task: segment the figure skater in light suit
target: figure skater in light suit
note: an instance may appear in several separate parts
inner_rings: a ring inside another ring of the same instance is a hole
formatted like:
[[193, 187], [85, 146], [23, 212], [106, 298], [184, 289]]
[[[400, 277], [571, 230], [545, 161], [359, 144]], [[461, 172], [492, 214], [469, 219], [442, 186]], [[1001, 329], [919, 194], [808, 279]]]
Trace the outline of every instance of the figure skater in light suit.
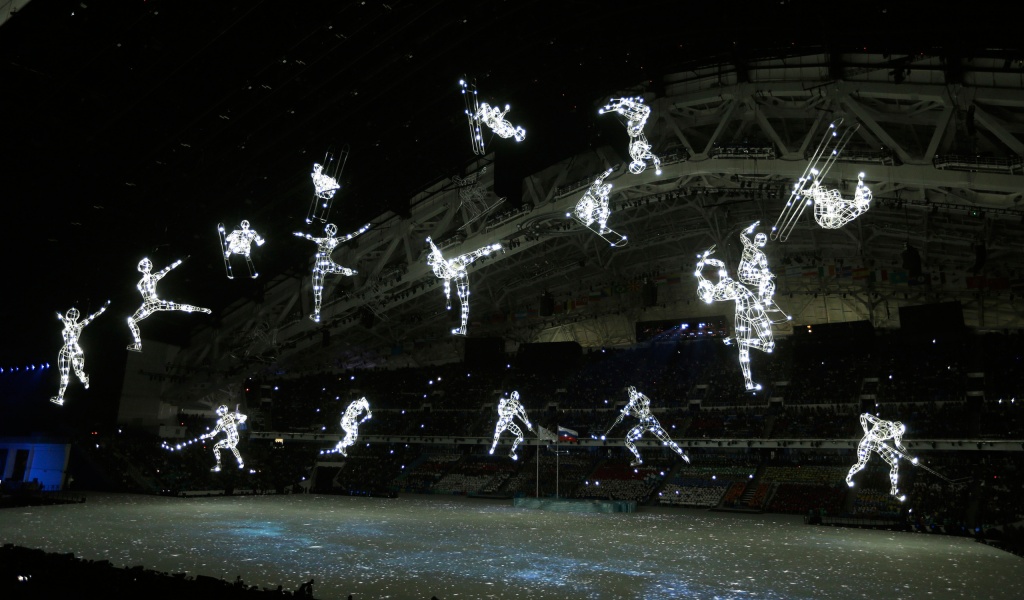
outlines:
[[156, 293], [157, 283], [170, 271], [184, 262], [180, 259], [157, 272], [152, 274], [153, 263], [147, 257], [138, 262], [138, 269], [143, 275], [136, 287], [143, 297], [143, 303], [127, 321], [135, 342], [127, 346], [128, 351], [141, 352], [142, 343], [138, 322], [147, 318], [155, 312], [164, 311], [200, 312], [211, 314], [211, 309], [161, 300]]
[[98, 310], [79, 322], [80, 311], [73, 307], [67, 311], [66, 315], [61, 315], [58, 311], [57, 318], [65, 325], [62, 334], [64, 344], [58, 355], [58, 367], [60, 375], [60, 385], [58, 395], [50, 399], [54, 404], [64, 405], [64, 395], [70, 380], [70, 373], [72, 369], [83, 385], [86, 390], [90, 387], [89, 378], [84, 371], [84, 353], [78, 342], [83, 329], [98, 316], [103, 313], [110, 304], [109, 300]]

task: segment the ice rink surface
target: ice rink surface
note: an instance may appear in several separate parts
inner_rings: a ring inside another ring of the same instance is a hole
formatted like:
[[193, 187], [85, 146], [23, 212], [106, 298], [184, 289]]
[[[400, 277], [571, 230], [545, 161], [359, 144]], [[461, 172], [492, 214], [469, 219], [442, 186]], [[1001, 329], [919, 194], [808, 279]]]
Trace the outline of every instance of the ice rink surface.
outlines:
[[671, 598], [796, 600], [805, 599], [1024, 599], [1024, 559], [963, 537], [809, 525], [795, 515], [718, 513], [697, 509], [639, 507], [636, 513], [572, 513], [514, 507], [511, 500], [407, 495], [392, 499], [322, 495], [221, 496], [180, 498], [141, 495], [88, 493], [83, 504], [0, 509], [0, 542], [52, 552], [73, 553], [79, 559], [108, 560], [116, 567], [142, 566], [157, 571], [209, 576], [233, 582], [239, 574], [248, 585], [294, 590], [313, 577], [316, 599], [409, 599], [546, 598], [639, 599]]

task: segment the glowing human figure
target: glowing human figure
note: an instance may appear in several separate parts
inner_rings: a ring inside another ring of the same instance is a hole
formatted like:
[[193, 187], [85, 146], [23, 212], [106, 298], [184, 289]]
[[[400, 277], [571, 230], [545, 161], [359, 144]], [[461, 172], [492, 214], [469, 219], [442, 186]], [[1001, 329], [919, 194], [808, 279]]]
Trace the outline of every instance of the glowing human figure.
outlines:
[[231, 254], [243, 255], [249, 270], [251, 278], [258, 278], [258, 273], [250, 256], [252, 243], [255, 242], [257, 246], [261, 246], [266, 242], [256, 231], [250, 228], [249, 220], [242, 220], [239, 228], [226, 235], [223, 223], [218, 224], [218, 232], [223, 250], [223, 256], [227, 276], [230, 280], [234, 278], [230, 260]]
[[64, 405], [64, 395], [70, 380], [71, 369], [82, 383], [85, 389], [89, 388], [89, 378], [84, 371], [84, 353], [79, 344], [80, 335], [85, 327], [106, 310], [110, 303], [109, 299], [99, 310], [79, 322], [80, 312], [72, 306], [64, 316], [57, 312], [57, 317], [64, 325], [62, 336], [64, 344], [59, 352], [58, 359], [58, 368], [60, 375], [60, 385], [58, 395], [50, 399], [54, 404]]
[[871, 191], [864, 183], [865, 173], [861, 172], [858, 176], [858, 182], [852, 199], [843, 198], [839, 190], [816, 186], [812, 188], [811, 193], [814, 204], [814, 217], [817, 223], [824, 229], [839, 229], [868, 210], [873, 196]]
[[314, 163], [311, 175], [314, 186], [315, 196], [322, 200], [329, 200], [333, 198], [336, 192], [341, 186], [335, 178], [330, 176], [323, 171], [323, 166], [318, 163]]
[[[899, 421], [889, 421], [883, 420], [869, 413], [862, 413], [860, 417], [860, 422], [865, 434], [857, 446], [857, 461], [850, 469], [846, 477], [846, 482], [850, 487], [854, 487], [853, 475], [865, 468], [872, 452], [876, 452], [882, 459], [890, 465], [890, 477], [891, 487], [890, 494], [902, 502], [906, 499], [905, 495], [900, 494], [898, 487], [898, 462], [900, 458], [906, 458], [908, 451], [902, 444], [902, 437], [906, 431], [906, 426]], [[918, 465], [918, 458], [913, 456], [910, 460], [913, 465]], [[895, 448], [888, 446], [884, 441], [892, 439]]]
[[358, 437], [358, 431], [359, 425], [372, 417], [368, 400], [364, 396], [350, 403], [343, 414], [340, 423], [341, 428], [346, 432], [345, 438], [338, 442], [333, 450], [321, 452], [324, 453], [335, 452], [347, 456], [346, 448], [353, 446]]
[[[729, 276], [722, 261], [708, 257], [715, 251], [712, 246], [698, 260], [695, 275], [698, 279], [698, 298], [709, 304], [715, 301], [735, 301], [734, 329], [739, 353], [739, 361], [747, 390], [760, 390], [762, 386], [752, 381], [749, 349], [754, 348], [770, 354], [775, 346], [772, 329], [773, 321], [768, 317], [765, 306], [759, 297], [744, 285]], [[711, 265], [719, 268], [718, 274], [719, 280], [717, 284], [713, 284], [703, 276], [704, 265]], [[732, 338], [725, 338], [725, 344], [731, 344]]]
[[630, 98], [612, 98], [609, 103], [600, 109], [599, 114], [614, 112], [626, 117], [627, 121], [626, 126], [627, 132], [630, 138], [629, 153], [632, 160], [629, 166], [629, 171], [633, 174], [641, 174], [646, 168], [648, 159], [654, 163], [657, 175], [661, 175], [660, 159], [650, 151], [652, 147], [648, 141], [643, 131], [652, 109], [643, 103], [643, 98], [638, 96]]
[[446, 309], [451, 310], [450, 292], [452, 279], [456, 280], [456, 288], [461, 308], [461, 326], [451, 331], [453, 335], [466, 335], [469, 310], [469, 295], [467, 266], [478, 259], [502, 248], [501, 244], [492, 244], [468, 253], [449, 259], [445, 259], [441, 252], [429, 236], [425, 239], [431, 247], [431, 251], [427, 258], [427, 264], [431, 266], [435, 276], [444, 281], [444, 292], [446, 296]]
[[215, 444], [213, 448], [216, 464], [210, 471], [221, 472], [221, 450], [228, 447], [234, 455], [240, 469], [244, 467], [243, 460], [237, 448], [239, 440], [238, 426], [246, 421], [247, 416], [237, 411], [229, 412], [227, 405], [221, 405], [215, 410], [219, 418], [213, 430], [200, 436], [199, 439], [213, 439], [221, 430], [225, 432], [226, 437]]
[[179, 259], [156, 273], [152, 273], [153, 264], [147, 257], [138, 262], [138, 269], [143, 275], [136, 287], [143, 297], [143, 303], [127, 321], [134, 339], [133, 343], [127, 346], [128, 351], [141, 352], [142, 343], [138, 322], [147, 318], [155, 312], [166, 311], [201, 312], [211, 314], [211, 309], [161, 300], [156, 293], [157, 283], [173, 269], [180, 265], [183, 261]]
[[509, 397], [502, 397], [499, 401], [497, 409], [499, 418], [496, 424], [493, 442], [488, 453], [493, 454], [502, 432], [507, 431], [516, 436], [509, 453], [510, 457], [514, 460], [518, 459], [516, 449], [524, 440], [523, 432], [513, 421], [517, 416], [532, 433], [533, 427], [523, 406], [519, 401], [520, 397], [518, 391], [513, 391]]
[[510, 105], [506, 104], [504, 110], [491, 106], [487, 103], [480, 103], [480, 110], [476, 118], [484, 125], [492, 129], [496, 135], [505, 139], [514, 138], [516, 142], [524, 141], [526, 133], [524, 128], [520, 126], [514, 126], [504, 117], [510, 111]]
[[628, 241], [626, 237], [607, 227], [607, 221], [611, 213], [610, 208], [609, 196], [612, 185], [603, 181], [613, 172], [614, 168], [609, 168], [597, 177], [577, 203], [572, 213], [567, 213], [567, 216], [572, 217], [607, 241], [613, 246], [623, 245]]
[[337, 227], [332, 223], [328, 223], [325, 227], [326, 237], [314, 237], [307, 233], [294, 232], [294, 235], [308, 239], [318, 245], [312, 269], [312, 281], [314, 300], [314, 313], [308, 317], [315, 322], [320, 322], [320, 312], [322, 300], [323, 284], [326, 274], [333, 273], [349, 276], [357, 274], [356, 270], [341, 266], [333, 262], [330, 256], [336, 247], [342, 243], [346, 242], [363, 233], [370, 228], [369, 222], [358, 230], [340, 238], [336, 237]]
[[775, 302], [774, 298], [776, 287], [774, 281], [775, 276], [769, 268], [767, 257], [763, 249], [769, 237], [764, 233], [757, 233], [752, 241], [748, 236], [758, 227], [759, 220], [740, 233], [743, 248], [737, 272], [738, 279], [743, 284], [757, 290], [757, 294], [764, 306], [766, 312], [777, 312], [783, 315], [785, 321], [788, 317]]
[[625, 446], [635, 455], [635, 460], [631, 462], [632, 467], [640, 465], [643, 461], [635, 443], [646, 432], [651, 432], [667, 446], [677, 453], [685, 462], [689, 463], [690, 459], [678, 444], [673, 441], [650, 410], [650, 399], [633, 386], [628, 386], [627, 390], [629, 394], [629, 402], [624, 406], [616, 420], [606, 432], [606, 437], [627, 415], [632, 415], [640, 421], [628, 431], [625, 438]]

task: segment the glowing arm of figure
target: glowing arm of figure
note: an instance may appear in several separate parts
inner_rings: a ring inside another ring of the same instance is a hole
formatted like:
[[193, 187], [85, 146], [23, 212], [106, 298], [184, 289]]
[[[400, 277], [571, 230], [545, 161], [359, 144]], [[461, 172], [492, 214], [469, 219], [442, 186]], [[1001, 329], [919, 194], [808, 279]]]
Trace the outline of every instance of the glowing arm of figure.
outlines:
[[341, 242], [346, 242], [363, 233], [371, 227], [371, 223], [367, 223], [359, 229], [340, 238], [336, 238]]
[[155, 273], [151, 275], [155, 280], [159, 280], [172, 270], [180, 265], [183, 261], [183, 259], [179, 259]]
[[104, 312], [111, 302], [110, 300], [107, 300], [105, 304], [98, 310], [81, 321], [80, 325], [82, 328]]
[[469, 253], [459, 256], [456, 260], [460, 261], [465, 266], [467, 266], [479, 258], [490, 254], [491, 252], [503, 249], [501, 244], [495, 244], [489, 245]]

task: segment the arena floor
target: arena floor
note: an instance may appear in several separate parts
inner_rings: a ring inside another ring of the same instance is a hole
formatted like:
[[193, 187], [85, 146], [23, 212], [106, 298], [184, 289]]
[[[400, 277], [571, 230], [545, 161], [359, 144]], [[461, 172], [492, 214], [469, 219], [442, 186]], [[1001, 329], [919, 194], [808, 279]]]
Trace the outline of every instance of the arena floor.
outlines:
[[90, 493], [83, 504], [0, 509], [0, 542], [110, 562], [117, 567], [141, 566], [159, 571], [209, 576], [234, 581], [239, 574], [248, 585], [293, 590], [312, 577], [316, 599], [378, 599], [577, 598], [612, 599], [694, 598], [705, 599], [1024, 599], [1024, 558], [961, 537], [804, 525], [800, 516], [717, 513], [694, 509], [640, 507], [636, 513], [570, 513], [514, 507], [511, 500], [406, 495], [395, 499], [320, 495], [223, 496], [186, 498]]

